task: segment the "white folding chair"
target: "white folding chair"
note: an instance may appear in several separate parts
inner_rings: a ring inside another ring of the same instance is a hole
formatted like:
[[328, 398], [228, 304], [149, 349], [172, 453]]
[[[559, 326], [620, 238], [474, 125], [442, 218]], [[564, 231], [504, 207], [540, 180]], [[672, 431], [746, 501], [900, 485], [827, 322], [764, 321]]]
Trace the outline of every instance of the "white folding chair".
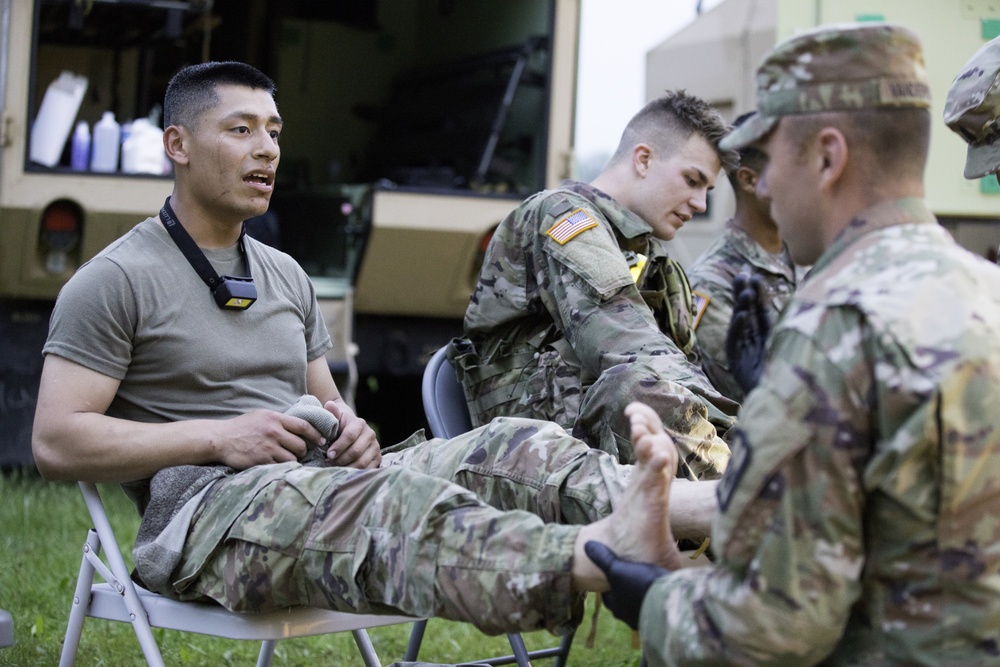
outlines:
[[[422, 378], [422, 400], [426, 418], [432, 435], [436, 437], [451, 438], [471, 430], [472, 425], [463, 389], [447, 356], [448, 344], [436, 351], [426, 365]], [[530, 660], [552, 657], [556, 659], [553, 667], [562, 667], [567, 663], [574, 636], [573, 632], [563, 637], [559, 646], [529, 651], [519, 633], [508, 633], [507, 637], [512, 650], [512, 655], [499, 656], [478, 661], [483, 664], [496, 665], [516, 664], [520, 667], [530, 667]], [[404, 660], [416, 661], [428, 621], [421, 620], [414, 623]]]
[[[365, 629], [394, 624], [414, 622], [412, 617], [353, 614], [301, 607], [266, 613], [234, 613], [214, 603], [181, 602], [170, 599], [136, 586], [130, 577], [96, 485], [81, 481], [80, 486], [94, 525], [83, 547], [83, 557], [72, 605], [60, 663], [61, 667], [73, 666], [84, 622], [86, 617], [131, 623], [148, 665], [162, 667], [164, 662], [151, 630], [155, 627], [234, 639], [262, 641], [257, 667], [270, 666], [276, 641], [282, 639], [351, 631], [366, 667], [382, 667]], [[107, 583], [95, 583], [94, 574], [100, 575]], [[104, 559], [100, 556], [103, 545]]]

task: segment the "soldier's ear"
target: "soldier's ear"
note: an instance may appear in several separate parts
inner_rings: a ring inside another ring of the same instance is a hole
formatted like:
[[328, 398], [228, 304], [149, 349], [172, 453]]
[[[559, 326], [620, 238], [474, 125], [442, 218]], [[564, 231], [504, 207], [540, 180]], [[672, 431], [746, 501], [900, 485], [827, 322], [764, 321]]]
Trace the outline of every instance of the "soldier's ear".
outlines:
[[174, 164], [186, 164], [188, 161], [188, 134], [185, 128], [175, 125], [171, 125], [164, 130], [163, 137], [163, 144], [166, 155]]
[[749, 167], [741, 166], [736, 173], [736, 180], [740, 189], [745, 193], [753, 195], [755, 194], [758, 178], [758, 173]]
[[828, 189], [840, 181], [848, 162], [849, 154], [848, 145], [845, 137], [841, 131], [834, 127], [825, 127], [818, 132], [814, 140], [815, 159], [819, 168], [821, 188]]
[[652, 148], [647, 144], [641, 143], [634, 146], [632, 153], [632, 165], [637, 175], [641, 178], [645, 178], [649, 170], [650, 164], [652, 160]]

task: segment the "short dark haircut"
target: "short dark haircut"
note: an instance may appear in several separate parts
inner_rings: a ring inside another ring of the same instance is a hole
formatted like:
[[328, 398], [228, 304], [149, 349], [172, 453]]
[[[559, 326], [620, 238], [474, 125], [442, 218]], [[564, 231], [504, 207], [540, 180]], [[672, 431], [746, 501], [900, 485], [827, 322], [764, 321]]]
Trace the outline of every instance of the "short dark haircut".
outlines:
[[245, 63], [233, 61], [214, 61], [184, 67], [173, 76], [169, 83], [165, 94], [163, 118], [164, 128], [174, 125], [193, 126], [199, 117], [218, 103], [219, 98], [215, 87], [219, 85], [236, 85], [258, 90], [265, 90], [274, 98], [276, 87], [273, 80], [255, 68]]
[[647, 143], [655, 149], [669, 155], [675, 151], [694, 134], [700, 135], [714, 148], [726, 172], [733, 168], [738, 159], [736, 152], [719, 150], [719, 142], [728, 133], [729, 128], [719, 112], [702, 99], [688, 94], [683, 90], [669, 91], [663, 96], [650, 102], [631, 119], [624, 130], [618, 147], [609, 162], [613, 164], [628, 159], [634, 146], [640, 143]]
[[873, 184], [884, 182], [886, 178], [899, 177], [922, 180], [928, 159], [931, 128], [931, 115], [927, 108], [880, 108], [843, 112], [825, 112], [800, 116], [788, 116], [790, 136], [800, 151], [804, 151], [806, 143], [825, 127], [837, 127], [849, 142], [851, 150], [858, 158], [858, 165], [869, 177], [868, 181]]
[[[766, 157], [762, 150], [751, 144], [738, 149], [738, 160], [734, 166], [726, 171], [727, 178], [735, 191], [739, 189], [739, 185], [737, 181], [737, 172], [740, 167], [747, 167], [759, 175], [766, 164]], [[743, 114], [735, 119], [732, 126], [734, 129], [739, 127], [756, 113], [752, 111]]]

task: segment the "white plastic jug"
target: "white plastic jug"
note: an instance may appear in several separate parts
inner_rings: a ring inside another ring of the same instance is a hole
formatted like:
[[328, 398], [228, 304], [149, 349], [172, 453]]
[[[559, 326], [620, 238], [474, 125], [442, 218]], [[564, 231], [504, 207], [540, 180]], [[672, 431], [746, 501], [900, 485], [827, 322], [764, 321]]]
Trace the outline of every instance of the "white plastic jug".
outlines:
[[84, 95], [88, 85], [88, 78], [64, 70], [47, 88], [31, 130], [29, 153], [30, 160], [52, 168], [58, 164]]
[[120, 125], [115, 121], [114, 112], [106, 111], [99, 122], [94, 125], [92, 145], [91, 170], [97, 172], [116, 172], [118, 167], [120, 140]]
[[162, 141], [163, 130], [155, 126], [146, 118], [139, 118], [132, 122], [129, 135], [122, 143], [122, 171], [126, 173], [135, 173], [164, 174], [165, 154]]

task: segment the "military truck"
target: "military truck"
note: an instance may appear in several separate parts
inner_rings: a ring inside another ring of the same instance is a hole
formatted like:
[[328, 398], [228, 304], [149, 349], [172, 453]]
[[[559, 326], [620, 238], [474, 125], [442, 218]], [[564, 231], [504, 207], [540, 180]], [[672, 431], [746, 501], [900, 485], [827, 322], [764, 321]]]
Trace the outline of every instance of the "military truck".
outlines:
[[[933, 98], [933, 127], [929, 166], [926, 177], [928, 202], [943, 223], [966, 248], [995, 260], [1000, 239], [1000, 187], [994, 177], [971, 182], [963, 178], [966, 144], [945, 126], [942, 119], [946, 92], [962, 66], [982, 44], [1000, 34], [1000, 0], [733, 0], [725, 0], [647, 53], [646, 95], [650, 100], [668, 88], [684, 88], [710, 102], [729, 119], [754, 108], [754, 72], [763, 55], [779, 40], [820, 24], [860, 21], [886, 21], [903, 24], [916, 32], [922, 41]], [[712, 242], [733, 210], [733, 198], [729, 184], [722, 181], [711, 196], [708, 212], [690, 221], [671, 244], [674, 256], [683, 263], [691, 262]]]
[[145, 117], [157, 124], [165, 85], [180, 66], [208, 60], [237, 59], [257, 66], [277, 80], [279, 110], [285, 122], [277, 187], [268, 216], [248, 222], [249, 232], [295, 256], [315, 283], [336, 346], [328, 358], [345, 392], [359, 384], [358, 411], [380, 424], [384, 441], [420, 427], [419, 376], [428, 355], [458, 332], [491, 229], [526, 195], [569, 176], [580, 0], [354, 0], [345, 3], [291, 0], [0, 0], [0, 444], [0, 467], [30, 465], [30, 431], [48, 319], [58, 290], [82, 263], [147, 216], [155, 215], [171, 188], [170, 173], [100, 173], [72, 167], [71, 140], [51, 164], [33, 158], [32, 141], [64, 141], [64, 131], [38, 125], [50, 86], [65, 72], [87, 85], [68, 113], [72, 125], [83, 120], [91, 127], [109, 110], [121, 124]]

